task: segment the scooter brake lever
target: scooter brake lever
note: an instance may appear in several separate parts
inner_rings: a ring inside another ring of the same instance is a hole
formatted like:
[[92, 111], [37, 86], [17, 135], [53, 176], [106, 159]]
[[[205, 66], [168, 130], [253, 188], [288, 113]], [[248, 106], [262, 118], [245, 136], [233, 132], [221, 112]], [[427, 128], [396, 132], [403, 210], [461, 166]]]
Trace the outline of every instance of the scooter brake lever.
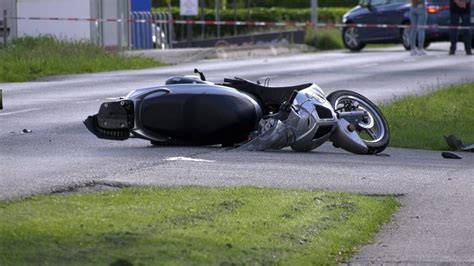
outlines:
[[291, 108], [293, 102], [297, 96], [298, 92], [297, 90], [294, 90], [288, 101], [283, 102], [280, 109], [282, 109], [287, 112], [290, 112]]

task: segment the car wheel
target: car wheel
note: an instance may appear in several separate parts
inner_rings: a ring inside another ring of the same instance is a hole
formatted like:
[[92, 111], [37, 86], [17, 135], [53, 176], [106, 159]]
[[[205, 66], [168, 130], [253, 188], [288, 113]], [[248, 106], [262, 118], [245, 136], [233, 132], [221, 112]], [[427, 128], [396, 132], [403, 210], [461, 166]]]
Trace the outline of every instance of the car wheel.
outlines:
[[[408, 28], [403, 28], [401, 32], [401, 40], [404, 47], [407, 51], [411, 50], [410, 39], [410, 29]], [[429, 46], [431, 42], [425, 39], [424, 47], [425, 49]], [[406, 25], [410, 25], [408, 24], [403, 24]]]
[[[407, 51], [411, 50], [410, 39], [410, 29], [408, 28], [402, 28], [401, 39], [402, 37], [402, 43], [404, 47]], [[408, 25], [407, 23], [406, 25]]]
[[427, 46], [428, 48], [431, 43], [430, 41], [425, 40], [424, 47], [426, 50]]
[[361, 42], [360, 39], [360, 34], [358, 29], [354, 27], [350, 27], [348, 28], [343, 28], [342, 35], [343, 43], [346, 48], [353, 52], [358, 52], [364, 48], [365, 47], [365, 43]]

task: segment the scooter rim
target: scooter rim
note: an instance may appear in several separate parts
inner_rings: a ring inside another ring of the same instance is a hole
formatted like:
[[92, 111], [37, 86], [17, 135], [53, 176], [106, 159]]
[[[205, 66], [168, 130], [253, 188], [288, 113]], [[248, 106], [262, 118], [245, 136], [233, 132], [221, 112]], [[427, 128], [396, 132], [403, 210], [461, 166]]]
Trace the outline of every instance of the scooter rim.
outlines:
[[[382, 140], [385, 134], [385, 127], [381, 125], [383, 125], [383, 118], [379, 114], [377, 110], [376, 110], [368, 103], [363, 99], [355, 96], [349, 95], [342, 95], [337, 98], [334, 102], [334, 109], [337, 110], [337, 107], [342, 100], [347, 100], [356, 101], [362, 106], [361, 110], [362, 109], [368, 113], [370, 119], [369, 124], [374, 123], [374, 126], [377, 126], [377, 132], [376, 137], [371, 140], [367, 140], [361, 137], [361, 139], [369, 143], [374, 143], [378, 142]], [[358, 126], [366, 131], [368, 135], [373, 136], [368, 132], [372, 127], [368, 127], [363, 123], [359, 123]]]

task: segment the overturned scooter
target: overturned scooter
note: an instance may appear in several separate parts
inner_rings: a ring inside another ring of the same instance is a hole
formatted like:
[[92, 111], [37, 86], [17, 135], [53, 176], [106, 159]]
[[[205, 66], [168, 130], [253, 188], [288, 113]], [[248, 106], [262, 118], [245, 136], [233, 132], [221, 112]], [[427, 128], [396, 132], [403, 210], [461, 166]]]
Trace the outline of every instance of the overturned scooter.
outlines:
[[290, 146], [293, 150], [300, 152], [313, 150], [329, 139], [335, 146], [357, 154], [376, 154], [382, 152], [389, 143], [389, 129], [386, 120], [376, 105], [360, 94], [348, 90], [335, 91], [326, 97], [321, 89], [314, 83], [285, 87], [271, 87], [266, 84], [255, 83], [241, 78], [226, 78], [222, 84], [215, 84], [207, 81], [203, 73], [195, 70], [199, 76], [170, 77], [165, 85], [135, 90], [119, 101], [102, 103], [98, 114], [88, 117], [83, 123], [98, 138], [112, 140], [125, 140], [129, 138], [139, 138], [151, 141], [155, 145], [219, 145], [244, 150], [256, 150], [279, 149]]

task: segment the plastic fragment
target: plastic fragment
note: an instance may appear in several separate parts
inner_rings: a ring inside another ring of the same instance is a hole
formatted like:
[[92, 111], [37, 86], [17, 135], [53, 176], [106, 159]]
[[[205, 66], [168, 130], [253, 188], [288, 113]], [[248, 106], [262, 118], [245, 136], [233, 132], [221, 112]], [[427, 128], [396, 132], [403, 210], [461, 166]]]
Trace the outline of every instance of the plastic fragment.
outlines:
[[442, 152], [442, 157], [446, 159], [462, 159], [462, 157], [454, 153], [450, 152]]

